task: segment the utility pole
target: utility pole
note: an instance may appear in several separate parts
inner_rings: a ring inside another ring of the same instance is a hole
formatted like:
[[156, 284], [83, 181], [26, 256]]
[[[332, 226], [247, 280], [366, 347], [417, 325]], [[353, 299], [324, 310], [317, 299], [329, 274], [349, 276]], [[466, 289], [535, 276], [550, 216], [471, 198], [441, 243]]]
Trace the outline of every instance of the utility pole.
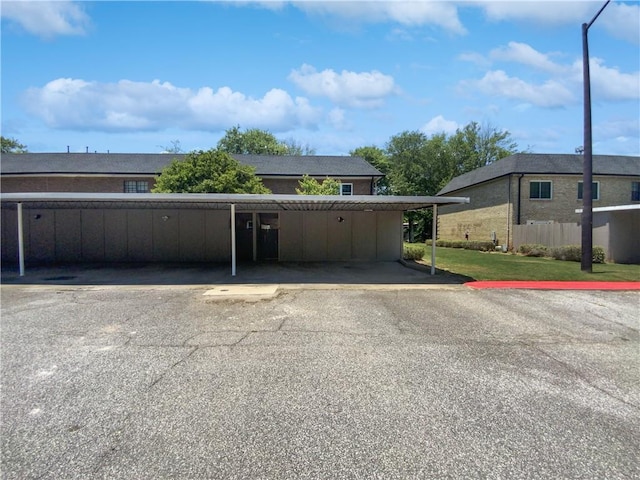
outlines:
[[592, 131], [591, 108], [590, 79], [589, 54], [588, 47], [588, 30], [605, 8], [609, 4], [611, 0], [607, 0], [590, 22], [582, 24], [583, 68], [584, 110], [584, 142], [583, 146], [584, 150], [583, 165], [583, 200], [581, 240], [581, 271], [592, 273], [593, 229], [592, 192], [593, 175], [592, 164]]

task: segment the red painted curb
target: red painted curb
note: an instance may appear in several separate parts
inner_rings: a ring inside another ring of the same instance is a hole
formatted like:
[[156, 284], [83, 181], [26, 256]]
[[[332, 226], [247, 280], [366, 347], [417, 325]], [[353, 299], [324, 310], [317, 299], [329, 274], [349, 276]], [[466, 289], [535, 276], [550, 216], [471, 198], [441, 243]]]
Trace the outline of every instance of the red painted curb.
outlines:
[[537, 289], [560, 290], [640, 290], [640, 282], [603, 282], [595, 281], [591, 282], [569, 281], [475, 281], [465, 283], [466, 286], [477, 289]]

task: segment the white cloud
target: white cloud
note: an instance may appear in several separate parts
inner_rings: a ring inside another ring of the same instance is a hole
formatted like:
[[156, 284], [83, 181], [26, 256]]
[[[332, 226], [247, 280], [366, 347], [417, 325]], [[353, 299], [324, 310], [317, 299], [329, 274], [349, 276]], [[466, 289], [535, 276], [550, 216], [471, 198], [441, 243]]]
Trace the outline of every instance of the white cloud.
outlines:
[[502, 1], [488, 0], [478, 0], [471, 2], [482, 8], [489, 19], [496, 21], [507, 21], [511, 20], [532, 22], [549, 25], [557, 25], [571, 23], [578, 23], [588, 21], [597, 11], [599, 5], [592, 1], [541, 1], [521, 0]]
[[614, 36], [635, 44], [640, 44], [640, 5], [637, 4], [633, 5], [611, 2], [598, 20], [608, 32]]
[[503, 46], [493, 50], [490, 53], [490, 57], [494, 60], [508, 61], [515, 62], [534, 67], [539, 70], [555, 73], [558, 73], [566, 70], [566, 67], [555, 63], [549, 59], [549, 55], [539, 52], [527, 44], [512, 41], [508, 43], [508, 46]]
[[502, 70], [488, 71], [483, 78], [479, 80], [470, 80], [461, 82], [459, 87], [465, 90], [471, 88], [482, 92], [490, 96], [505, 97], [514, 100], [530, 103], [537, 106], [544, 107], [560, 107], [574, 102], [575, 98], [571, 90], [555, 79], [549, 80], [542, 84], [533, 84], [516, 77], [510, 77]]
[[[532, 105], [543, 107], [553, 107], [566, 106], [576, 102], [583, 97], [576, 94], [582, 91], [583, 76], [582, 59], [577, 60], [571, 64], [560, 64], [552, 61], [549, 54], [540, 53], [527, 44], [515, 42], [511, 42], [507, 45], [490, 51], [489, 58], [494, 61], [516, 62], [531, 67], [536, 70], [550, 74], [550, 78], [539, 85], [516, 77], [511, 77], [503, 70], [488, 71], [482, 79], [461, 81], [458, 89], [464, 91], [472, 89], [494, 96], [526, 102], [518, 106], [518, 110], [526, 110]], [[625, 73], [616, 68], [605, 67], [603, 59], [592, 57], [590, 61], [590, 71], [592, 95], [593, 99], [621, 101], [636, 100], [640, 99], [640, 72]], [[484, 57], [479, 54], [466, 54], [459, 59], [473, 61], [479, 64]]]
[[456, 5], [452, 2], [434, 1], [409, 1], [401, 0], [379, 1], [343, 1], [339, 0], [329, 1], [295, 1], [291, 3], [309, 14], [328, 16], [345, 19], [354, 24], [369, 23], [396, 22], [403, 25], [412, 26], [434, 25], [456, 34], [464, 34], [466, 31], [459, 19]]
[[445, 119], [442, 115], [438, 115], [425, 124], [420, 130], [427, 134], [437, 134], [442, 133], [451, 134], [455, 132], [460, 126], [457, 122]]
[[48, 126], [61, 129], [116, 131], [137, 130], [161, 130], [169, 128], [178, 128], [212, 130], [226, 128], [237, 123], [248, 128], [263, 128], [275, 131], [284, 131], [299, 127], [314, 128], [321, 118], [321, 111], [311, 106], [306, 98], [292, 98], [285, 90], [271, 89], [262, 98], [254, 99], [224, 86], [215, 91], [207, 86], [195, 91], [156, 80], [150, 83], [123, 80], [116, 83], [89, 82], [78, 79], [61, 78], [51, 81], [41, 88], [32, 88], [27, 91], [24, 98], [27, 110], [33, 115], [41, 118]]
[[[599, 100], [636, 100], [640, 99], [640, 72], [630, 73], [624, 73], [615, 68], [611, 68], [604, 66], [604, 61], [598, 58], [592, 57], [589, 63], [590, 79], [592, 95], [592, 101]], [[573, 65], [573, 80], [577, 83], [582, 83], [583, 68], [583, 64], [582, 60], [577, 60]]]
[[288, 78], [300, 88], [310, 95], [328, 97], [335, 105], [363, 108], [369, 108], [381, 106], [386, 97], [397, 92], [393, 77], [381, 73], [377, 71], [365, 72], [358, 72], [343, 71], [339, 74], [328, 68], [319, 73], [313, 66], [304, 64], [299, 70], [293, 70]]
[[83, 35], [90, 22], [89, 18], [78, 2], [64, 1], [38, 1], [20, 0], [18, 1], [3, 1], [0, 11], [1, 16], [18, 24], [30, 33], [45, 38], [49, 38], [59, 35]]

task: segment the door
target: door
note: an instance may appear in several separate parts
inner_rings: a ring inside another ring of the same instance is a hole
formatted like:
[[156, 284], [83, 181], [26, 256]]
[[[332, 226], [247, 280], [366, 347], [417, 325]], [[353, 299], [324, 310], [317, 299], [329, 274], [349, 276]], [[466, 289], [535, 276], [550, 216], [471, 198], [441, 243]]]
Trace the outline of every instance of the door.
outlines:
[[278, 213], [261, 213], [257, 215], [259, 227], [257, 238], [257, 255], [259, 260], [279, 260], [279, 218]]

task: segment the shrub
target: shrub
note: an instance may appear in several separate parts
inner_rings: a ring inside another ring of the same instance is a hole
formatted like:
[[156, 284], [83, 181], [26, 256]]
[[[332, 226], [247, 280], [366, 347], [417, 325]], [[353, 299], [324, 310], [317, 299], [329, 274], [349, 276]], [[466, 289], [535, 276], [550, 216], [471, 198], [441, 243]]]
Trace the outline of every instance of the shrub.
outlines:
[[403, 258], [407, 260], [421, 260], [425, 255], [426, 251], [426, 247], [421, 244], [405, 244], [403, 248]]
[[495, 243], [488, 241], [487, 242], [481, 241], [465, 241], [455, 240], [451, 241], [447, 240], [438, 240], [435, 245], [441, 247], [468, 249], [469, 250], [486, 251], [486, 252], [495, 250]]
[[545, 257], [548, 253], [548, 249], [545, 245], [537, 244], [523, 244], [518, 248], [518, 252], [526, 256], [535, 257]]
[[599, 246], [593, 246], [592, 249], [592, 262], [595, 263], [605, 263], [605, 252], [603, 247]]
[[[581, 262], [582, 256], [581, 246], [577, 245], [567, 245], [569, 246], [556, 247], [551, 249], [550, 253], [553, 258], [557, 260], [561, 260]], [[592, 263], [605, 263], [605, 255], [604, 248], [600, 246], [593, 246], [592, 251]]]

